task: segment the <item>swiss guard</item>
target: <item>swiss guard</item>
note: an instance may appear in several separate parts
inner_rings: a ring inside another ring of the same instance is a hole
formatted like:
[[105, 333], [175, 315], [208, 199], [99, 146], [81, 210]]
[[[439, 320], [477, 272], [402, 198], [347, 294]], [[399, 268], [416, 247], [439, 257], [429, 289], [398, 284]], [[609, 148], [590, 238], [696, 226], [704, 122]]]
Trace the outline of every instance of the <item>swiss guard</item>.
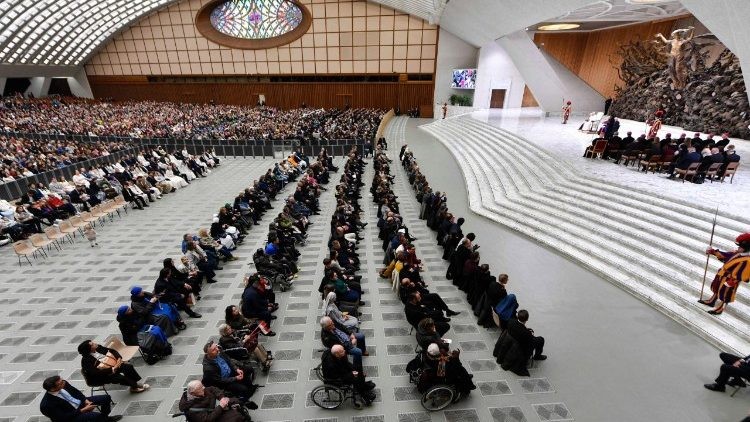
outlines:
[[707, 249], [705, 254], [714, 256], [724, 263], [717, 273], [711, 284], [712, 297], [707, 300], [699, 300], [700, 303], [709, 306], [715, 306], [715, 308], [708, 311], [709, 314], [716, 315], [720, 315], [724, 310], [727, 304], [733, 302], [740, 282], [750, 282], [750, 233], [743, 233], [736, 238], [736, 243], [738, 247], [735, 251], [723, 251], [715, 249]]

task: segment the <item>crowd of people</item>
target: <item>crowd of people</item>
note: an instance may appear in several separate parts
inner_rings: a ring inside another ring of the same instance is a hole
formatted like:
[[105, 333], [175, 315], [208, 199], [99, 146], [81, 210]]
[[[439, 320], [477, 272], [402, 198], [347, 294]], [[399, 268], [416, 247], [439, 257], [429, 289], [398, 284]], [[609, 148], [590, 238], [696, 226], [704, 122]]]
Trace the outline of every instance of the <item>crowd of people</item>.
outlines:
[[[526, 326], [529, 319], [529, 311], [520, 308], [515, 295], [507, 292], [508, 274], [491, 275], [489, 265], [481, 263], [475, 233], [463, 233], [464, 219], [455, 217], [448, 208], [446, 193], [434, 191], [426, 179], [408, 146], [404, 145], [400, 150], [399, 159], [406, 172], [409, 184], [413, 187], [417, 199], [421, 204], [419, 218], [427, 221], [427, 225], [436, 232], [437, 244], [444, 247], [443, 259], [450, 263], [445, 277], [466, 294], [466, 298], [478, 319], [478, 323], [486, 327], [499, 325], [501, 333], [492, 352], [500, 366], [521, 376], [529, 376], [528, 365], [530, 360], [544, 360], [548, 357], [543, 354], [544, 338], [535, 335], [533, 330]], [[426, 307], [432, 309], [430, 316], [434, 320], [426, 324], [417, 320], [424, 316], [419, 314], [409, 320], [412, 325], [417, 324], [418, 341], [421, 332], [436, 333], [432, 335], [442, 336], [449, 328], [446, 321], [450, 311], [441, 299], [435, 298], [427, 301]], [[398, 276], [401, 280], [402, 286], [414, 284], [411, 275], [407, 276], [412, 283], [404, 283], [403, 267], [407, 269], [407, 274], [413, 271], [414, 258], [410, 256], [413, 248], [404, 243], [408, 241], [408, 234], [401, 235], [401, 246], [405, 246], [406, 254], [396, 255], [395, 268], [402, 267]], [[419, 296], [425, 296], [424, 292], [418, 291]], [[442, 311], [446, 311], [446, 318], [441, 315]], [[435, 293], [426, 293], [435, 297]], [[432, 325], [435, 329], [426, 329]], [[407, 319], [409, 308], [407, 304]]]
[[[257, 407], [250, 398], [258, 386], [255, 382], [256, 368], [268, 372], [274, 356], [259, 343], [258, 335], [274, 336], [271, 325], [279, 305], [275, 300], [273, 283], [281, 278], [287, 283], [296, 277], [297, 244], [304, 243], [309, 216], [318, 213], [318, 197], [328, 176], [331, 159], [322, 151], [317, 162], [310, 164], [310, 158], [296, 152], [280, 162], [236, 196], [234, 202], [221, 206], [215, 214], [211, 225], [184, 235], [179, 259], [166, 258], [151, 291], [135, 285], [130, 290], [131, 302], [118, 307], [116, 318], [125, 344], [139, 347], [147, 364], [154, 364], [173, 352], [168, 339], [189, 327], [180, 313], [192, 318], [202, 318], [193, 308], [200, 301], [204, 284], [213, 283], [216, 272], [222, 270], [221, 263], [237, 259], [233, 252], [244, 240], [245, 234], [259, 222], [286, 185], [295, 182], [295, 190], [270, 226], [267, 245], [260, 252], [264, 254], [266, 266], [256, 268], [257, 272], [245, 277], [245, 287], [240, 304], [227, 306], [224, 323], [218, 327], [219, 339], [203, 345], [203, 378], [189, 383], [179, 402], [179, 409], [186, 414], [189, 420], [250, 421], [249, 411]], [[109, 396], [88, 397], [59, 377], [49, 377], [43, 384], [46, 394], [40, 406], [43, 413], [54, 421], [119, 420], [121, 416], [110, 416], [111, 409]], [[150, 385], [140, 383], [141, 375], [115, 350], [87, 340], [79, 345], [83, 375], [89, 385], [121, 384], [129, 386], [132, 393], [139, 393], [148, 389]]]
[[76, 169], [70, 180], [53, 177], [46, 186], [39, 182], [29, 183], [25, 194], [14, 203], [0, 199], [0, 235], [14, 241], [25, 239], [36, 233], [43, 233], [43, 226], [52, 226], [69, 217], [78, 215], [80, 211], [89, 211], [97, 205], [121, 195], [137, 209], [143, 209], [167, 194], [187, 186], [196, 178], [208, 176], [213, 168], [220, 164], [220, 159], [209, 150], [198, 156], [191, 155], [186, 150], [168, 152], [161, 146], [140, 150], [131, 155], [123, 157], [120, 161], [95, 167], [82, 168]]
[[695, 175], [691, 175], [691, 182], [701, 184], [708, 178], [722, 178], [729, 166], [739, 162], [740, 158], [729, 138], [729, 133], [723, 133], [718, 141], [713, 133], [704, 138], [698, 132], [690, 139], [686, 133], [682, 133], [678, 138], [673, 138], [670, 132], [662, 138], [657, 137], [655, 133], [642, 134], [636, 139], [629, 130], [624, 138], [618, 134], [619, 122], [611, 117], [603, 126], [596, 137], [584, 153], [584, 157], [592, 155], [597, 144], [607, 143], [601, 155], [602, 159], [611, 159], [617, 164], [623, 163], [625, 165], [636, 164], [641, 171], [648, 172], [649, 170], [666, 174], [668, 178], [673, 179], [681, 173], [686, 173], [691, 166], [695, 169]]
[[0, 136], [0, 181], [5, 182], [31, 176], [47, 171], [63, 168], [89, 159], [107, 156], [111, 153], [133, 147], [131, 143], [122, 141], [112, 142], [85, 142], [73, 140], [58, 140], [54, 141], [23, 138], [13, 138]]
[[31, 99], [16, 96], [6, 98], [0, 105], [0, 127], [7, 131], [30, 133], [68, 134], [146, 138], [211, 139], [252, 139], [263, 140], [324, 138], [322, 139], [368, 139], [373, 138], [385, 111], [373, 109], [328, 109], [303, 107], [290, 110], [282, 110], [264, 106], [253, 107], [212, 104], [195, 104], [143, 101], [109, 102], [63, 97], [50, 97]]
[[390, 279], [392, 287], [404, 305], [404, 311], [407, 322], [416, 330], [416, 341], [420, 352], [407, 366], [407, 372], [419, 375], [413, 379], [419, 391], [423, 393], [436, 384], [447, 384], [453, 386], [460, 397], [468, 394], [477, 387], [472, 381], [473, 375], [468, 372], [460, 360], [460, 349], [450, 350], [451, 341], [443, 336], [450, 330], [451, 317], [460, 314], [450, 308], [438, 293], [430, 291], [428, 285], [421, 275], [423, 268], [421, 261], [417, 256], [414, 240], [399, 211], [399, 203], [392, 189], [394, 177], [390, 172], [391, 161], [379, 146], [374, 157], [375, 174], [372, 182], [371, 191], [374, 201], [377, 205], [379, 236], [382, 242], [384, 268], [380, 271], [381, 278]]

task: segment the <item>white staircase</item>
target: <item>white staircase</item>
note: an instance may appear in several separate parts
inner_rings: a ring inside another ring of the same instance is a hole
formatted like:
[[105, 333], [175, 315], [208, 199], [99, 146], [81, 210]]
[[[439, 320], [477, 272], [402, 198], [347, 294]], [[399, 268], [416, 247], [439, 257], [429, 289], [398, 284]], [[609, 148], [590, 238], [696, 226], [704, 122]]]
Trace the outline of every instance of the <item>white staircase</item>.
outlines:
[[[515, 134], [468, 117], [437, 121], [420, 127], [437, 138], [455, 155], [464, 175], [472, 211], [524, 234], [543, 243], [617, 285], [661, 311], [721, 348], [740, 353], [750, 351], [750, 296], [746, 286], [740, 286], [736, 301], [720, 316], [709, 315], [705, 306], [698, 304], [706, 257], [703, 253], [707, 245], [715, 211], [696, 204], [661, 198], [630, 187], [613, 184], [580, 173], [570, 165]], [[714, 240], [715, 247], [725, 250], [734, 248], [733, 238], [750, 228], [750, 221], [719, 213]], [[713, 258], [710, 262], [705, 297], [710, 296], [709, 285], [720, 263]]]

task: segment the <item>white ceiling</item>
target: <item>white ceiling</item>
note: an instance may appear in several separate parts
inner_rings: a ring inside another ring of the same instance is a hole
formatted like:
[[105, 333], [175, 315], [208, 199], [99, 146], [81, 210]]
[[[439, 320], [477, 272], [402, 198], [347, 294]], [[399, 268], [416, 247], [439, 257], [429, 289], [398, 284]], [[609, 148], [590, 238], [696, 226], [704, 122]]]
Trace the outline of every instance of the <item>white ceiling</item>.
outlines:
[[[180, 0], [0, 0], [0, 65], [69, 66], [81, 66], [114, 35], [142, 17]], [[542, 21], [651, 20], [685, 12], [680, 3], [672, 0], [666, 0], [654, 5], [632, 4], [640, 0], [611, 0], [603, 1], [581, 0], [371, 0], [440, 25], [453, 34], [476, 46], [482, 46], [512, 32], [532, 26]]]

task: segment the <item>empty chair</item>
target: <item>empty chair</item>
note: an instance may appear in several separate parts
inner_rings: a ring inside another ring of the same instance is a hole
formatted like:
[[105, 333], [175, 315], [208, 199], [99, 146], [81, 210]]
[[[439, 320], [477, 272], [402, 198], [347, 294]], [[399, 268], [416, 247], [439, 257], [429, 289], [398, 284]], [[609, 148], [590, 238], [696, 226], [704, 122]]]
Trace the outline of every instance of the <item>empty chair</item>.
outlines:
[[80, 219], [85, 223], [94, 223], [97, 221], [97, 217], [95, 217], [92, 213], [94, 209], [95, 208], [92, 208], [92, 212], [81, 212], [79, 216]]
[[35, 251], [36, 253], [37, 248], [30, 243], [29, 241], [25, 240], [20, 240], [13, 244], [14, 251], [18, 258], [19, 267], [22, 265], [21, 258], [22, 255], [25, 258], [29, 264], [29, 265], [33, 265], [27, 256], [30, 255], [35, 256]]
[[36, 248], [45, 256], [47, 255], [44, 249], [46, 247], [51, 248], [52, 240], [48, 238], [43, 234], [37, 233], [32, 235], [29, 239], [32, 245]]
[[648, 172], [648, 170], [652, 170], [654, 172], [661, 167], [662, 163], [662, 155], [653, 155], [646, 161], [640, 161], [640, 165], [644, 172]]
[[75, 235], [76, 229], [77, 228], [73, 226], [69, 220], [65, 220], [60, 223], [58, 227], [59, 231], [65, 235], [69, 239], [71, 243], [73, 243]]
[[739, 162], [732, 162], [727, 165], [727, 167], [724, 173], [721, 178], [721, 180], [722, 184], [724, 180], [727, 176], [731, 176], [730, 179], [730, 184], [732, 183], [733, 179], [734, 176], [739, 166]]
[[44, 229], [44, 232], [47, 238], [51, 240], [53, 245], [59, 250], [61, 250], [61, 246], [59, 240], [64, 239], [65, 235], [59, 231], [57, 227], [52, 226]]
[[67, 220], [83, 237], [83, 229], [88, 223], [83, 220], [80, 216], [72, 216]]
[[690, 177], [691, 181], [694, 179], [701, 164], [702, 163], [691, 163], [687, 169], [676, 169], [676, 173], [677, 173], [679, 178], [681, 178], [684, 183], [687, 178]]

